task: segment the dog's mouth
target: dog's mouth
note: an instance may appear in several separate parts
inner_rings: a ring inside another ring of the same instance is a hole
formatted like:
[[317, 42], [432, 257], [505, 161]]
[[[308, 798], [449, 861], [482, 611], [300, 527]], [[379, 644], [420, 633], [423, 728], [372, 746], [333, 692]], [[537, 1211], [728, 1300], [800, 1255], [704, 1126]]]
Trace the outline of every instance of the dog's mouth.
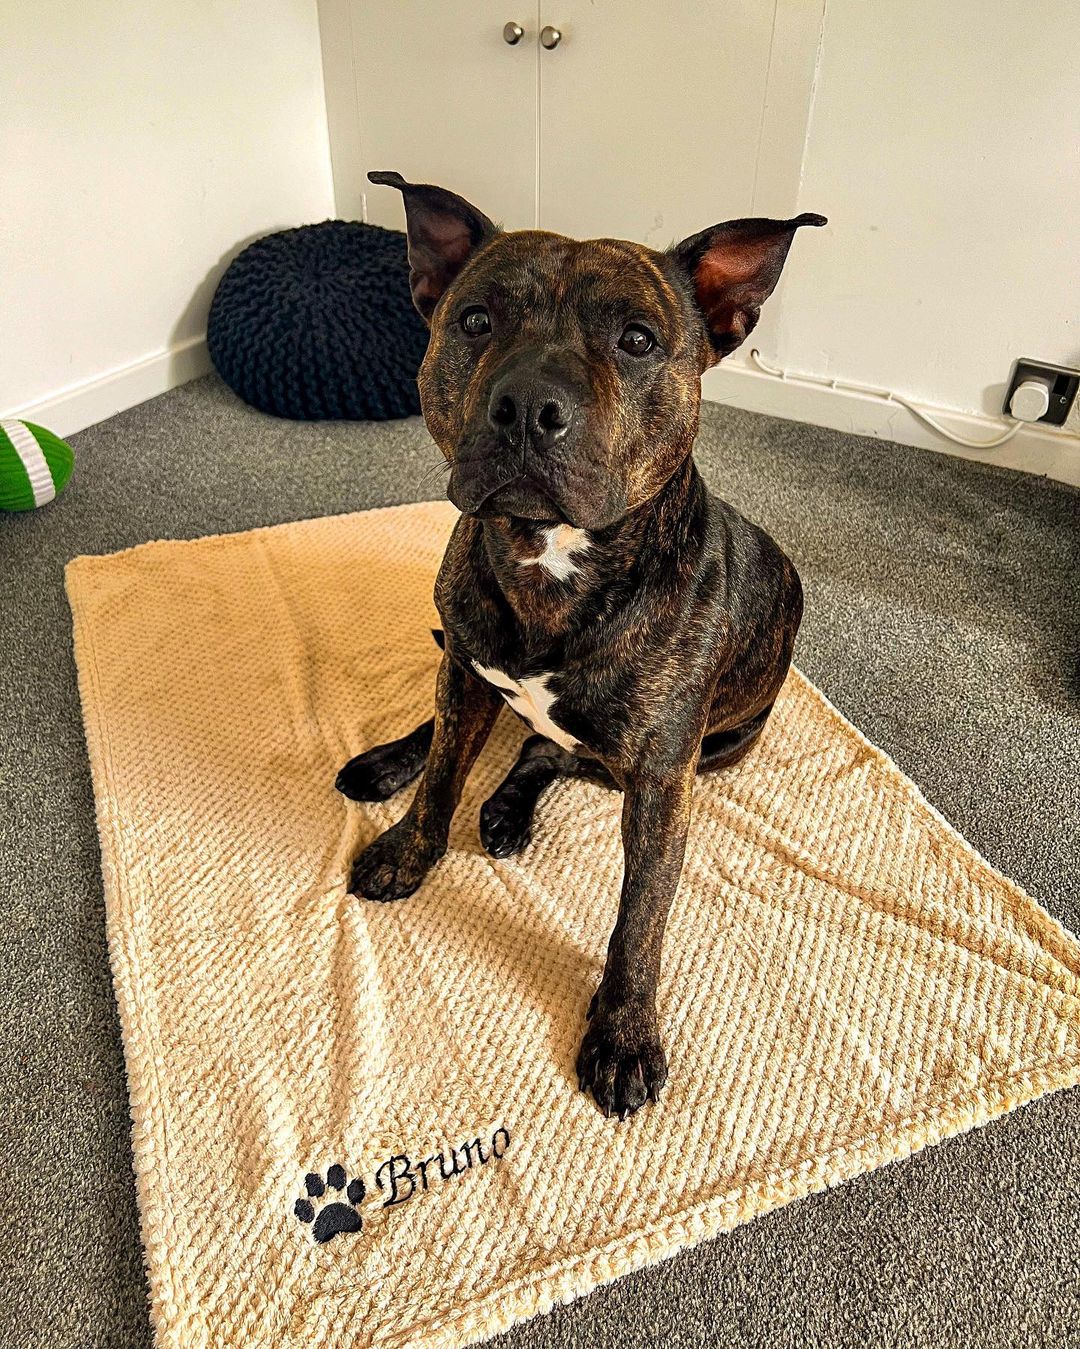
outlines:
[[513, 517], [537, 522], [573, 523], [544, 487], [528, 474], [521, 472], [508, 478], [505, 471], [485, 473], [482, 468], [479, 473], [463, 475], [456, 471], [452, 472], [448, 486], [448, 499], [464, 513], [478, 518]]
[[472, 513], [479, 518], [502, 517], [521, 518], [536, 522], [559, 523], [569, 523], [564, 513], [542, 488], [526, 476], [522, 476], [490, 492]]

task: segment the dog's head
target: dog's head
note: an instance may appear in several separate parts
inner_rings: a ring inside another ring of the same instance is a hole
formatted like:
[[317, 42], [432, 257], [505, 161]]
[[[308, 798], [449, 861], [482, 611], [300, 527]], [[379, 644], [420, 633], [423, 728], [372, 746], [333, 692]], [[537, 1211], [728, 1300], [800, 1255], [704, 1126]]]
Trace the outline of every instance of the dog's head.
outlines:
[[451, 465], [448, 496], [465, 513], [565, 522], [581, 528], [602, 528], [655, 496], [690, 452], [697, 431], [701, 373], [736, 348], [755, 327], [761, 307], [776, 286], [795, 231], [802, 225], [823, 225], [823, 217], [805, 214], [788, 221], [749, 219], [714, 226], [662, 253], [635, 243], [606, 239], [581, 242], [543, 231], [504, 232], [458, 195], [434, 186], [409, 184], [396, 173], [372, 173], [370, 180], [399, 188], [405, 199], [412, 298], [432, 331], [418, 381], [427, 426]]

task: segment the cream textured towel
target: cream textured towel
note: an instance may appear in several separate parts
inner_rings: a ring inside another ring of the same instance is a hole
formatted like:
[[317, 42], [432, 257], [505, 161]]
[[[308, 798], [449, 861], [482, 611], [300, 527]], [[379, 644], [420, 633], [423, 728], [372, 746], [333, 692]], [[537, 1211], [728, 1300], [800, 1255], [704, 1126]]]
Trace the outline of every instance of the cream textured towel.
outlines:
[[624, 1123], [606, 1119], [577, 1088], [572, 1067], [615, 914], [620, 871], [619, 798], [595, 785], [564, 781], [542, 799], [534, 843], [517, 859], [495, 862], [479, 850], [478, 807], [507, 768], [523, 728], [505, 712], [469, 784], [445, 858], [412, 899], [381, 906], [345, 894], [346, 859], [402, 813], [408, 793], [384, 806], [354, 807], [332, 789], [337, 768], [360, 749], [401, 734], [430, 714], [436, 662], [432, 582], [454, 512], [431, 503], [74, 560], [67, 576], [102, 848], [110, 948], [129, 1074], [142, 1226], [158, 1342], [162, 1346], [461, 1346], [811, 1191], [836, 1183], [1080, 1080], [1080, 946], [1046, 912], [981, 859], [923, 800], [911, 782], [794, 672], [759, 745], [738, 769], [699, 780], [683, 878], [669, 927], [659, 1009], [672, 1075], [660, 1101]]

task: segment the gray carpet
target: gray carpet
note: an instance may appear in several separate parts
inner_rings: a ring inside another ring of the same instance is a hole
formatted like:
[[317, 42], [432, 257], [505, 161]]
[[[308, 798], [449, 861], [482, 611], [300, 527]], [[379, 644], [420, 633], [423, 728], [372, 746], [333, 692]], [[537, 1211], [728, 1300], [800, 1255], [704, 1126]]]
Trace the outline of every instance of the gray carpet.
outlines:
[[[439, 459], [420, 425], [291, 425], [247, 410], [210, 376], [77, 435], [78, 473], [61, 500], [38, 514], [0, 517], [0, 903], [6, 987], [0, 1013], [0, 1345], [140, 1348], [150, 1343], [129, 1149], [125, 1079], [106, 956], [98, 853], [61, 570], [74, 554], [107, 552], [156, 537], [185, 537], [440, 495]], [[1080, 929], [1080, 572], [1080, 495], [1059, 485], [942, 456], [713, 407], [704, 414], [698, 457], [711, 484], [772, 532], [799, 565], [808, 598], [797, 658], [803, 670], [921, 785], [930, 799], [994, 863], [1021, 882], [1074, 931]], [[1080, 1091], [1048, 1098], [974, 1133], [779, 1212], [501, 1337], [501, 1349], [572, 1346], [896, 1346], [1080, 1345]]]

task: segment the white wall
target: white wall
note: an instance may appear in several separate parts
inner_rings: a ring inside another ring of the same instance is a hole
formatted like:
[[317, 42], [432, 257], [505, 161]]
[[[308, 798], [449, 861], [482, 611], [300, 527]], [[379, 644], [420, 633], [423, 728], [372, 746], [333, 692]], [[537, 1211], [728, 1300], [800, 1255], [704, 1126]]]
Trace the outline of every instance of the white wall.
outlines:
[[[830, 217], [828, 231], [797, 243], [762, 354], [796, 371], [897, 390], [923, 404], [999, 419], [1005, 380], [1017, 355], [1080, 366], [1080, 70], [1076, 0], [1046, 0], [1034, 7], [1019, 0], [908, 0], [903, 4], [871, 4], [863, 0], [828, 0], [803, 160], [799, 205]], [[889, 408], [883, 425], [878, 406], [851, 400], [838, 412], [839, 424], [946, 447], [897, 407]], [[821, 420], [821, 396], [799, 401], [772, 386], [757, 389], [756, 402], [787, 399], [797, 414]], [[1080, 481], [1080, 445], [1057, 432], [1058, 475]], [[1031, 448], [1030, 439], [990, 457], [1007, 461]], [[971, 423], [958, 428], [974, 436], [989, 434]]]
[[37, 414], [62, 435], [205, 369], [203, 337], [210, 299], [224, 265], [242, 243], [269, 231], [334, 215], [316, 0], [191, 0], [175, 5], [128, 0], [40, 1], [6, 6], [0, 36], [4, 73], [0, 110], [0, 316], [0, 411]]

